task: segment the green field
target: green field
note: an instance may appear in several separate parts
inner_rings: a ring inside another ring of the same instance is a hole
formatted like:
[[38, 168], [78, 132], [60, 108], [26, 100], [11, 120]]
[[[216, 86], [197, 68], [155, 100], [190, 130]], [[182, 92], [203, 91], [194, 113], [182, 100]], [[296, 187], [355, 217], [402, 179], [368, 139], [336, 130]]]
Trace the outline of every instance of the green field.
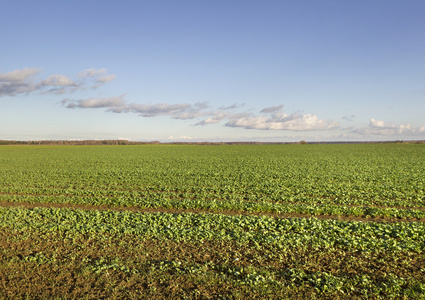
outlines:
[[386, 299], [425, 299], [425, 144], [295, 145], [143, 145], [107, 146], [0, 146], [0, 298], [64, 298], [68, 299], [131, 298], [245, 299], [249, 298]]

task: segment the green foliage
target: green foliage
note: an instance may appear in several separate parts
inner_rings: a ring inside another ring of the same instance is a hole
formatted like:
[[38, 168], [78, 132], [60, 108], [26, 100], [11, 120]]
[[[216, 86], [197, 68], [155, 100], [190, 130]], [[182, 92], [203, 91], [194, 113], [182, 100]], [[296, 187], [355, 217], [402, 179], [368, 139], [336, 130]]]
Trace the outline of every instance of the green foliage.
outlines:
[[[273, 290], [278, 291], [285, 287], [295, 291], [301, 288], [313, 289], [320, 297], [336, 296], [340, 297], [347, 296], [395, 298], [405, 297], [414, 299], [425, 295], [424, 270], [416, 270], [410, 278], [406, 272], [396, 276], [392, 271], [411, 270], [414, 258], [420, 263], [425, 262], [424, 247], [425, 224], [416, 222], [385, 223], [307, 219], [301, 218], [286, 219], [254, 216], [229, 216], [217, 214], [191, 214], [144, 213], [46, 208], [23, 209], [19, 208], [0, 208], [0, 230], [10, 230], [25, 240], [31, 236], [42, 235], [51, 240], [49, 236], [60, 232], [68, 244], [82, 253], [89, 251], [92, 243], [81, 243], [81, 239], [87, 240], [98, 239], [102, 247], [117, 248], [121, 247], [129, 251], [144, 251], [137, 245], [152, 240], [161, 240], [167, 243], [208, 245], [212, 244], [233, 245], [218, 256], [222, 262], [192, 260], [185, 255], [169, 260], [146, 259], [142, 262], [132, 262], [132, 256], [123, 253], [118, 256], [83, 257], [71, 250], [66, 256], [55, 253], [46, 254], [42, 251], [33, 250], [21, 258], [25, 262], [37, 264], [67, 264], [71, 261], [81, 261], [81, 272], [95, 276], [110, 276], [116, 272], [130, 278], [148, 275], [156, 281], [167, 276], [190, 276], [197, 279], [205, 277], [236, 286], [245, 286], [262, 293]], [[389, 271], [379, 271], [379, 276], [374, 275], [374, 270], [366, 267], [367, 273], [355, 273], [362, 265], [371, 263], [384, 269], [390, 266]], [[329, 263], [319, 263], [329, 256], [339, 258]], [[340, 272], [341, 264], [347, 264], [346, 269], [354, 273]], [[158, 251], [168, 253], [166, 247], [160, 245]], [[253, 253], [247, 254], [240, 249], [249, 249]], [[131, 243], [120, 244], [130, 238]], [[149, 251], [144, 257], [149, 258]], [[353, 254], [359, 257], [352, 259]]]
[[[93, 286], [100, 286], [98, 298], [133, 298], [141, 294], [151, 298], [274, 298], [297, 297], [306, 298], [425, 299], [425, 222], [425, 145], [405, 144], [369, 144], [365, 145], [252, 145], [224, 146], [156, 145], [115, 147], [85, 146], [0, 146], [0, 201], [61, 204], [108, 205], [110, 210], [51, 208], [0, 208], [0, 281], [9, 283], [0, 294], [0, 298], [12, 297], [9, 287], [13, 282], [25, 282], [32, 287], [40, 280], [47, 280], [46, 298], [60, 297], [62, 290], [54, 289], [53, 279], [42, 272], [59, 273], [73, 283], [65, 297], [78, 298], [90, 292], [91, 287], [85, 287], [84, 282], [90, 279]], [[182, 210], [178, 213], [146, 213], [112, 210], [118, 208], [125, 207]], [[342, 216], [369, 222], [317, 219], [324, 215]], [[310, 218], [286, 218], [262, 216], [266, 213], [303, 215]], [[192, 209], [203, 209], [203, 214], [183, 212]], [[30, 271], [37, 276], [34, 280], [25, 274]], [[26, 298], [29, 288], [16, 298]], [[245, 212], [258, 213], [260, 216], [246, 216]], [[373, 222], [375, 216], [388, 223]], [[118, 284], [127, 295], [118, 294]], [[76, 293], [80, 281], [81, 294]], [[136, 285], [144, 291], [133, 290]]]
[[122, 234], [135, 234], [142, 237], [166, 238], [178, 241], [191, 240], [232, 240], [257, 247], [264, 245], [278, 249], [282, 252], [291, 251], [292, 247], [305, 248], [344, 248], [348, 247], [362, 251], [378, 252], [383, 251], [412, 251], [420, 253], [424, 250], [425, 223], [400, 222], [396, 223], [352, 222], [298, 218], [290, 219], [250, 216], [229, 216], [217, 214], [191, 214], [138, 213], [126, 212], [90, 210], [80, 210], [45, 208], [24, 209], [18, 208], [0, 208], [0, 226], [4, 226], [22, 231], [33, 228], [44, 230], [75, 232], [80, 234], [95, 233]]
[[0, 146], [0, 200], [4, 201], [40, 203], [44, 202], [101, 205], [132, 206], [143, 208], [205, 209], [213, 211], [237, 210], [251, 212], [296, 213], [316, 215], [339, 215], [396, 218], [425, 218], [424, 206], [425, 202], [425, 145], [405, 144], [369, 144], [365, 145], [271, 145], [207, 146], [181, 145], [152, 145], [119, 147], [71, 146]]

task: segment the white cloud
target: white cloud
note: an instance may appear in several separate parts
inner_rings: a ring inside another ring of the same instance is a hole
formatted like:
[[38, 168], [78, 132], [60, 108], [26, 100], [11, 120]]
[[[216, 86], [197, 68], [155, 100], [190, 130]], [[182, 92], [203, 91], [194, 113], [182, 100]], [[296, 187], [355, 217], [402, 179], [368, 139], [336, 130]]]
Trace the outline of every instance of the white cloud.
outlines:
[[63, 75], [51, 75], [46, 79], [37, 84], [37, 90], [42, 90], [43, 88], [47, 88], [47, 90], [41, 93], [46, 94], [63, 94], [67, 92], [72, 92], [78, 89], [80, 85], [80, 83], [78, 83], [72, 80], [68, 77]]
[[127, 105], [127, 110], [137, 113], [141, 116], [146, 117], [152, 117], [164, 115], [173, 116], [178, 116], [190, 109], [192, 107], [188, 104], [169, 104], [165, 103], [155, 104], [133, 104], [135, 103]]
[[110, 82], [111, 81], [115, 79], [116, 77], [116, 75], [112, 75], [114, 74], [110, 75], [107, 75], [101, 76], [97, 78], [97, 82], [102, 83]]
[[[289, 115], [282, 112], [283, 105], [279, 105], [270, 107], [263, 108], [258, 115], [244, 112], [235, 113], [230, 111], [241, 107], [245, 104], [240, 105], [236, 103], [228, 106], [222, 106], [217, 110], [207, 110], [210, 106], [205, 102], [198, 102], [193, 104], [183, 103], [172, 104], [166, 103], [151, 104], [141, 103], [129, 103], [124, 100], [124, 96], [119, 97], [99, 98], [92, 98], [76, 100], [70, 99], [66, 99], [62, 100], [62, 104], [68, 108], [106, 108], [106, 111], [117, 113], [135, 113], [142, 117], [168, 116], [174, 119], [189, 120], [193, 120], [203, 117], [204, 119], [199, 121], [193, 125], [205, 126], [211, 124], [216, 124], [222, 121], [227, 120], [225, 127], [239, 127], [247, 129], [270, 130], [306, 131], [319, 130], [329, 130], [339, 127], [339, 123], [334, 121], [327, 121], [319, 119], [315, 114], [301, 114], [297, 113]], [[89, 77], [94, 79], [98, 83], [103, 82], [107, 82], [114, 79], [116, 75], [106, 75], [106, 69], [97, 69], [91, 68], [79, 73], [80, 77], [85, 78]], [[74, 83], [65, 76], [54, 75], [43, 81], [51, 85], [55, 84], [70, 85]]]
[[247, 129], [274, 130], [308, 131], [317, 130], [327, 130], [336, 128], [339, 126], [338, 122], [320, 120], [315, 114], [297, 114], [289, 115], [283, 114], [279, 116], [274, 115], [270, 116], [258, 116], [235, 118], [226, 123], [225, 126], [232, 127], [241, 127]]
[[84, 70], [78, 73], [79, 76], [82, 77], [92, 77], [100, 75], [102, 75], [106, 74], [107, 71], [106, 68], [94, 69], [96, 68], [90, 68], [85, 70]]
[[66, 76], [62, 75], [51, 75], [46, 79], [41, 82], [41, 85], [46, 86], [68, 86], [75, 85], [75, 82]]
[[297, 113], [289, 115], [282, 112], [283, 105], [264, 108], [260, 111], [261, 115], [257, 115], [250, 113], [231, 113], [224, 111], [217, 111], [206, 114], [208, 117], [196, 123], [195, 125], [201, 125], [216, 124], [223, 120], [228, 120], [225, 124], [226, 127], [240, 127], [246, 129], [271, 130], [311, 131], [314, 130], [329, 130], [339, 127], [339, 122], [331, 121], [320, 120], [315, 114], [301, 114]]
[[196, 123], [195, 125], [205, 125], [218, 123], [223, 119], [219, 119], [214, 117], [209, 117], [205, 119]]
[[277, 112], [281, 111], [284, 106], [283, 105], [279, 105], [279, 106], [268, 107], [261, 110], [260, 112], [263, 113], [270, 113]]
[[68, 108], [108, 108], [112, 109], [115, 108], [119, 109], [126, 106], [125, 102], [124, 97], [123, 95], [118, 97], [100, 98], [90, 98], [83, 100], [62, 99], [62, 104], [66, 106]]
[[87, 78], [91, 78], [94, 82], [95, 83], [93, 87], [96, 88], [100, 86], [105, 83], [109, 82], [115, 79], [117, 75], [111, 74], [107, 74], [107, 69], [105, 68], [96, 69], [94, 68], [89, 68], [79, 73], [78, 76], [84, 80]]
[[201, 116], [206, 114], [207, 113], [203, 110], [209, 107], [207, 103], [205, 102], [198, 102], [190, 106], [185, 110], [180, 113], [176, 114], [175, 113], [172, 117], [175, 119], [181, 119], [185, 120], [190, 119], [195, 119]]
[[37, 68], [25, 68], [21, 70], [15, 70], [4, 74], [0, 74], [0, 82], [22, 82], [27, 80], [28, 78], [33, 76], [39, 73], [41, 70]]
[[0, 74], [0, 97], [5, 96], [13, 96], [17, 94], [21, 94], [28, 93], [32, 92], [37, 89], [37, 85], [34, 82], [33, 77], [40, 72], [40, 69], [34, 68], [25, 68], [21, 70], [15, 70], [4, 74]]
[[143, 117], [169, 116], [175, 119], [195, 119], [203, 114], [203, 110], [209, 106], [205, 102], [201, 102], [193, 104], [188, 104], [184, 103], [180, 104], [171, 104], [165, 103], [153, 104], [149, 104], [127, 103], [124, 99], [124, 95], [118, 97], [100, 98], [91, 98], [82, 100], [64, 99], [62, 100], [62, 104], [68, 108], [107, 108], [107, 111], [117, 113], [135, 113]]
[[127, 105], [120, 111], [114, 111], [117, 112], [131, 112], [139, 114], [139, 116], [146, 117], [165, 116], [169, 116], [175, 119], [194, 119], [202, 115], [202, 110], [207, 107], [207, 104], [203, 102], [199, 102], [192, 105], [184, 103], [178, 104], [170, 104], [166, 103], [154, 104], [141, 104], [131, 103]]
[[92, 78], [88, 83], [85, 78], [76, 81], [62, 74], [56, 74], [48, 76], [46, 79], [36, 80], [35, 75], [40, 74], [40, 69], [36, 68], [25, 68], [20, 70], [16, 70], [6, 73], [0, 75], [0, 97], [5, 96], [14, 96], [20, 94], [28, 94], [33, 92], [37, 92], [41, 94], [60, 94], [69, 93], [89, 88], [96, 88], [107, 82], [112, 81], [116, 76], [112, 74], [107, 74], [105, 69], [88, 69], [78, 74], [86, 74], [83, 76]]
[[298, 113], [289, 115], [285, 114], [281, 111], [283, 105], [261, 109], [262, 115], [256, 115], [249, 113], [231, 113], [225, 110], [205, 110], [210, 107], [204, 102], [200, 102], [193, 104], [182, 103], [176, 104], [161, 103], [155, 104], [128, 103], [124, 100], [124, 96], [119, 97], [101, 98], [91, 98], [83, 100], [78, 100], [66, 99], [62, 100], [62, 104], [68, 108], [106, 108], [106, 111], [118, 113], [135, 113], [142, 117], [168, 116], [174, 119], [180, 119], [185, 120], [205, 117], [205, 119], [199, 121], [193, 125], [204, 125], [215, 124], [227, 119], [226, 127], [239, 127], [247, 129], [272, 130], [309, 131], [318, 130], [329, 130], [339, 127], [339, 122], [320, 120], [315, 114], [300, 114]]
[[245, 104], [246, 103], [238, 104], [239, 103], [235, 103], [229, 106], [222, 106], [218, 108], [221, 110], [231, 110], [239, 108], [244, 106]]
[[[227, 111], [219, 110], [215, 111], [211, 111], [205, 112], [201, 115], [206, 116], [208, 117], [194, 124], [194, 126], [200, 126], [219, 123], [223, 120], [229, 119], [232, 118], [236, 118], [246, 116], [251, 116], [251, 114], [247, 113], [231, 113]], [[219, 107], [222, 108], [224, 107]]]
[[239, 127], [247, 129], [273, 130], [309, 131], [316, 130], [328, 130], [336, 128], [339, 126], [339, 122], [321, 120], [314, 114], [302, 114], [296, 113], [289, 115], [282, 112], [283, 105], [278, 105], [280, 106], [267, 107], [261, 110], [262, 115], [244, 114], [246, 115], [235, 115], [231, 116], [225, 126], [230, 127]]
[[376, 120], [373, 118], [371, 118], [368, 127], [361, 128], [353, 130], [353, 132], [362, 135], [383, 135], [387, 136], [400, 135], [413, 135], [418, 134], [425, 133], [425, 125], [421, 127], [413, 128], [409, 123], [405, 124], [395, 125], [397, 124], [388, 124], [381, 120]]

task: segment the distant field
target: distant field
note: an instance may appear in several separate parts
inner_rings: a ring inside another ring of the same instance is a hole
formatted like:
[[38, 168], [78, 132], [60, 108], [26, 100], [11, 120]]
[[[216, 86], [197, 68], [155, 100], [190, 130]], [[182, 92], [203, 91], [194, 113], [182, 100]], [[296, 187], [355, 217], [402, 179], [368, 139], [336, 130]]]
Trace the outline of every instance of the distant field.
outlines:
[[0, 298], [186, 298], [330, 298], [396, 298], [425, 299], [425, 144], [379, 144], [307, 145], [146, 145], [102, 146], [0, 146]]

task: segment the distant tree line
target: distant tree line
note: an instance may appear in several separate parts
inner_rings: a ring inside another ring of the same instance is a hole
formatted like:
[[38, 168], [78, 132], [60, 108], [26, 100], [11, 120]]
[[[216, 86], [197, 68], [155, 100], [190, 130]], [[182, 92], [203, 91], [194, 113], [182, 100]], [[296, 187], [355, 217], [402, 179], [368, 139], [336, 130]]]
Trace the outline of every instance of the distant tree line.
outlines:
[[27, 141], [18, 141], [0, 140], [0, 145], [127, 145], [150, 144], [159, 144], [159, 141], [141, 142], [136, 142], [124, 140], [49, 140]]
[[117, 140], [49, 140], [27, 141], [4, 140], [0, 140], [0, 145], [137, 145], [160, 144], [190, 145], [249, 145], [272, 144], [354, 144], [389, 143], [425, 143], [425, 140], [418, 140], [406, 141], [402, 140], [390, 141], [346, 141], [324, 142], [307, 142], [303, 140], [299, 142], [180, 142], [162, 143], [158, 141], [139, 141]]

